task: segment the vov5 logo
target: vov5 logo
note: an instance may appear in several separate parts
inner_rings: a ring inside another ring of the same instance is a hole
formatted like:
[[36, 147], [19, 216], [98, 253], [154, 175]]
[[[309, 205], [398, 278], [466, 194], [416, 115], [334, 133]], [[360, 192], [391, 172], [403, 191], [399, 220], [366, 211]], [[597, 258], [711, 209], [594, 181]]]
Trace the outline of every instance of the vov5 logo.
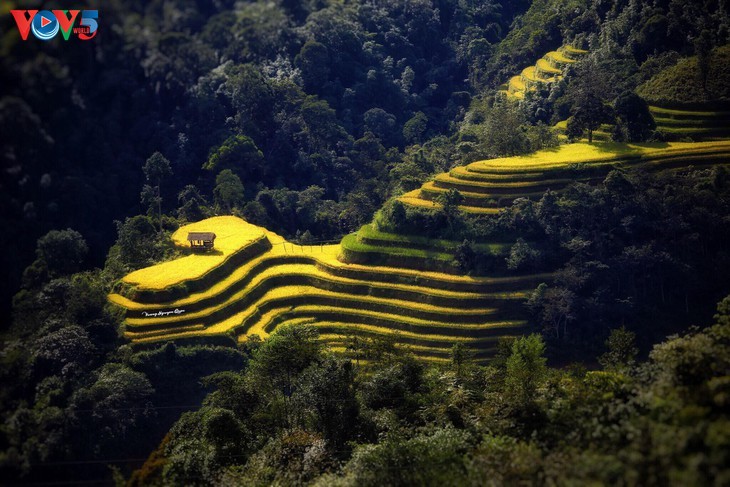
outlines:
[[[72, 32], [81, 40], [86, 41], [95, 37], [98, 29], [98, 10], [40, 10], [10, 10], [16, 22], [22, 40], [26, 41], [31, 30], [35, 37], [41, 40], [46, 41], [53, 39], [60, 31], [67, 42]], [[78, 18], [78, 26], [74, 26]]]

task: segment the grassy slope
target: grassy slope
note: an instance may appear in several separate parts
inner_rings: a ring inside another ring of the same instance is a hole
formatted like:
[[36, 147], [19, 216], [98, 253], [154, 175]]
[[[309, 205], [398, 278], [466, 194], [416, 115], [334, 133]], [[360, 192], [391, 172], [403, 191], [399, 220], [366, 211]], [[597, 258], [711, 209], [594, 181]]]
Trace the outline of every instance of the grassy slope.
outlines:
[[724, 46], [713, 51], [705, 87], [700, 77], [697, 57], [683, 58], [677, 64], [662, 71], [643, 85], [637, 88], [637, 92], [648, 101], [658, 129], [669, 140], [688, 138], [695, 140], [710, 140], [730, 137], [730, 46]]
[[709, 111], [717, 108], [717, 101], [730, 105], [730, 45], [718, 48], [713, 51], [707, 82], [707, 90], [703, 90], [696, 57], [683, 58], [674, 66], [662, 71], [637, 89], [637, 93], [645, 99], [652, 105], [685, 109], [705, 106]]

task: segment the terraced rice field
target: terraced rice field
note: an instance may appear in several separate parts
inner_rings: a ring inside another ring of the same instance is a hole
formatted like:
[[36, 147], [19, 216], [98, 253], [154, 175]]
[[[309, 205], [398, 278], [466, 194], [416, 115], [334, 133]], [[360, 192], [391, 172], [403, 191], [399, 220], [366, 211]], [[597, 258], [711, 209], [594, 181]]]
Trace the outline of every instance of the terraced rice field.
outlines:
[[481, 161], [453, 169], [448, 173], [440, 174], [417, 190], [407, 193], [399, 198], [405, 205], [429, 209], [439, 209], [438, 197], [451, 189], [457, 190], [465, 197], [461, 210], [476, 214], [495, 214], [518, 198], [538, 199], [548, 189], [560, 192], [575, 181], [589, 182], [601, 181], [611, 169], [640, 167], [650, 170], [675, 169], [691, 165], [730, 164], [730, 140], [693, 143], [672, 142], [668, 143], [623, 144], [605, 142], [566, 144], [555, 149], [545, 150], [529, 155]]
[[564, 68], [574, 63], [588, 52], [569, 46], [564, 46], [555, 51], [549, 52], [543, 58], [539, 59], [535, 65], [526, 67], [520, 74], [512, 77], [504, 86], [500, 92], [504, 94], [509, 100], [523, 100], [526, 92], [535, 90], [541, 85], [549, 84], [562, 79]]
[[698, 141], [703, 140], [716, 140], [730, 137], [730, 112], [724, 111], [708, 111], [682, 110], [653, 106], [649, 107], [657, 125], [657, 129], [663, 133], [667, 139], [676, 140], [687, 138]]
[[[241, 342], [254, 334], [264, 338], [281, 324], [311, 322], [322, 332], [322, 339], [345, 354], [342, 344], [350, 336], [369, 337], [395, 335], [398, 343], [425, 360], [445, 360], [453, 343], [464, 342], [475, 350], [479, 359], [490, 356], [499, 337], [523, 334], [527, 325], [522, 304], [528, 293], [550, 275], [517, 276], [492, 278], [456, 275], [453, 268], [450, 273], [416, 270], [431, 267], [430, 259], [436, 254], [449, 264], [457, 243], [405, 237], [363, 229], [361, 237], [352, 235], [363, 247], [346, 248], [350, 259], [344, 259], [346, 245], [301, 246], [287, 242], [281, 236], [233, 217], [217, 217], [183, 227], [174, 236], [177, 244], [182, 246], [187, 231], [211, 231], [220, 236], [232, 229], [242, 238], [225, 243], [216, 266], [208, 255], [192, 255], [135, 272], [122, 279], [108, 298], [125, 313], [125, 336], [135, 344], [196, 337], [233, 336]], [[395, 260], [399, 266], [351, 263], [359, 257], [366, 260], [372, 248]], [[503, 244], [484, 245], [482, 250], [501, 256], [507, 246]], [[159, 273], [175, 268], [174, 278], [162, 278]], [[187, 279], [183, 277], [185, 267], [189, 270]]]
[[[458, 242], [382, 233], [368, 224], [336, 245], [302, 246], [290, 243], [277, 234], [232, 216], [213, 218], [182, 227], [172, 237], [178, 247], [187, 248], [186, 236], [191, 230], [217, 233], [215, 252], [192, 254], [129, 274], [117, 283], [109, 300], [124, 311], [126, 337], [134, 343], [150, 343], [168, 340], [225, 336], [244, 341], [254, 334], [264, 338], [282, 324], [311, 323], [321, 331], [321, 339], [343, 354], [353, 355], [347, 344], [355, 337], [394, 336], [398, 344], [424, 360], [445, 361], [454, 343], [464, 343], [473, 348], [479, 360], [490, 356], [499, 337], [521, 335], [529, 329], [523, 304], [530, 290], [551, 278], [550, 274], [495, 277], [463, 276], [453, 260]], [[670, 170], [695, 165], [730, 164], [730, 141], [692, 143], [620, 144], [611, 143], [571, 144], [525, 156], [480, 161], [439, 176], [416, 191], [399, 198], [407, 205], [438, 208], [435, 198], [452, 187], [465, 195], [464, 211], [479, 213], [495, 213], [518, 197], [538, 198], [548, 188], [561, 191], [574, 181], [599, 181], [613, 168], [643, 167], [649, 170]], [[502, 266], [511, 242], [478, 244], [480, 252], [494, 259], [495, 268]]]

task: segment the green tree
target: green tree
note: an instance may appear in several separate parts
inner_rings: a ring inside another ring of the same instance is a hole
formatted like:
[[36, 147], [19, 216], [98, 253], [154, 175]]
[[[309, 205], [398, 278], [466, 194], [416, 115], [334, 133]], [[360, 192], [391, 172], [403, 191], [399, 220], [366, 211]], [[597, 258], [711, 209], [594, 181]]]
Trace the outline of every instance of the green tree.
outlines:
[[471, 362], [474, 355], [467, 345], [461, 342], [453, 344], [450, 351], [451, 357], [451, 365], [455, 370], [457, 377], [462, 377], [462, 372]]
[[528, 125], [526, 135], [530, 144], [530, 149], [533, 151], [556, 147], [559, 145], [559, 140], [554, 130], [548, 125], [542, 122], [539, 122], [535, 125]]
[[271, 109], [275, 104], [275, 99], [273, 91], [268, 81], [254, 64], [232, 64], [226, 70], [227, 78], [225, 84], [221, 89], [229, 96], [236, 112], [236, 121], [243, 132], [249, 134], [256, 140], [270, 129], [273, 121], [273, 114]]
[[473, 243], [469, 240], [465, 239], [455, 250], [454, 257], [460, 269], [465, 272], [469, 272], [475, 270], [477, 262], [477, 252], [475, 251]]
[[719, 325], [726, 326], [730, 326], [730, 295], [727, 295], [723, 300], [718, 303], [717, 308], [717, 314], [713, 317]]
[[455, 223], [459, 220], [460, 212], [459, 206], [463, 203], [464, 199], [463, 195], [458, 190], [451, 188], [439, 195], [436, 201], [442, 205], [442, 211], [449, 225], [449, 229], [453, 235], [455, 227]]
[[372, 132], [374, 134], [385, 143], [390, 144], [396, 140], [394, 137], [394, 130], [396, 126], [396, 120], [395, 116], [380, 108], [373, 108], [366, 111], [363, 116], [365, 130]]
[[82, 264], [88, 252], [88, 247], [81, 234], [69, 228], [65, 230], [51, 230], [37, 241], [36, 252], [37, 258], [44, 263], [47, 268], [50, 277], [54, 277], [71, 274], [80, 270]]
[[707, 83], [712, 62], [712, 34], [708, 29], [703, 29], [700, 34], [696, 39], [694, 43], [695, 54], [697, 57], [697, 63], [698, 69], [697, 73], [704, 94], [707, 95]]
[[576, 72], [574, 81], [571, 85], [572, 107], [572, 116], [568, 121], [567, 131], [570, 138], [578, 138], [587, 131], [589, 144], [593, 142], [593, 132], [599, 128], [602, 124], [610, 121], [611, 111], [606, 104], [606, 97], [609, 92], [606, 82], [607, 76], [595, 61], [585, 60]]
[[520, 237], [512, 247], [511, 246], [509, 256], [505, 259], [509, 270], [519, 270], [532, 269], [538, 266], [540, 261], [541, 256], [540, 251], [529, 244], [523, 239]]
[[71, 401], [71, 411], [78, 410], [90, 411], [92, 413], [77, 416], [84, 420], [77, 424], [77, 428], [90, 428], [100, 436], [96, 440], [99, 447], [106, 449], [105, 454], [111, 454], [115, 445], [139, 431], [137, 428], [146, 425], [155, 415], [151, 402], [154, 389], [145, 375], [119, 363], [108, 363], [93, 373], [94, 379], [90, 386], [77, 390]]
[[148, 265], [162, 257], [170, 245], [168, 239], [159, 235], [149, 217], [142, 215], [137, 215], [131, 218], [127, 218], [124, 222], [116, 222], [118, 236], [115, 246], [110, 250], [108, 260], [118, 260], [128, 268], [135, 269]]
[[193, 222], [201, 220], [206, 216], [207, 211], [207, 202], [206, 200], [195, 185], [186, 185], [180, 192], [178, 195], [178, 218], [188, 222]]
[[614, 141], [642, 142], [648, 140], [652, 135], [656, 128], [656, 124], [647, 104], [645, 100], [632, 91], [628, 91], [621, 94], [617, 99], [614, 105], [614, 111], [616, 116], [617, 122], [614, 134]]
[[[468, 432], [454, 428], [439, 428], [426, 430], [411, 437], [396, 435], [386, 438], [374, 445], [362, 446], [356, 450], [351, 459], [342, 469], [349, 485], [376, 486], [384, 485], [397, 486], [424, 485], [466, 485], [464, 464], [469, 445]], [[332, 479], [325, 477], [323, 484], [339, 485]]]
[[406, 142], [412, 144], [421, 143], [427, 128], [428, 118], [423, 112], [419, 111], [403, 125], [403, 136]]
[[94, 357], [96, 350], [86, 330], [76, 325], [70, 325], [47, 334], [36, 341], [33, 352], [33, 364], [36, 371], [40, 376], [61, 375], [68, 378], [80, 373], [89, 365]]
[[505, 391], [508, 396], [524, 407], [533, 403], [537, 395], [537, 391], [547, 377], [546, 359], [544, 355], [546, 345], [540, 335], [532, 334], [525, 337], [521, 337], [513, 342], [510, 355], [506, 362]]
[[216, 149], [211, 154], [208, 160], [204, 165], [203, 169], [219, 173], [227, 169], [232, 171], [241, 178], [255, 180], [260, 180], [266, 173], [263, 154], [250, 137], [243, 135], [235, 135], [230, 137]]
[[320, 92], [329, 78], [330, 71], [329, 64], [329, 53], [327, 47], [320, 43], [313, 40], [308, 40], [302, 47], [294, 60], [295, 66], [301, 70], [305, 90], [310, 93], [316, 93]]
[[634, 365], [638, 350], [635, 344], [636, 338], [636, 334], [623, 326], [620, 328], [612, 329], [610, 335], [604, 344], [608, 351], [598, 358], [599, 363], [607, 370], [615, 370], [619, 371], [630, 367]]
[[353, 368], [349, 359], [337, 359], [330, 356], [321, 363], [315, 363], [305, 370], [300, 376], [294, 401], [299, 405], [299, 409], [308, 413], [309, 421], [305, 420], [305, 426], [312, 425], [316, 430], [321, 432], [325, 440], [334, 448], [343, 448], [348, 440], [353, 438], [355, 432], [352, 427], [358, 420], [358, 404], [355, 396]]
[[259, 347], [255, 350], [250, 368], [260, 387], [271, 390], [283, 396], [284, 413], [283, 424], [287, 428], [291, 426], [293, 413], [290, 404], [290, 398], [293, 393], [296, 379], [310, 365], [320, 358], [321, 347], [317, 340], [318, 334], [317, 329], [309, 325], [281, 326]]
[[316, 223], [318, 210], [322, 207], [322, 198], [326, 191], [321, 187], [313, 185], [299, 192], [296, 205], [297, 223], [301, 224], [304, 228], [313, 228], [313, 225]]
[[337, 118], [336, 111], [332, 109], [327, 101], [318, 99], [313, 96], [309, 96], [302, 102], [300, 112], [304, 126], [301, 134], [307, 142], [308, 148], [311, 154], [321, 153], [325, 153], [333, 148], [340, 142], [348, 140], [348, 135]]
[[500, 103], [496, 103], [488, 113], [488, 117], [484, 129], [485, 132], [481, 144], [483, 147], [482, 152], [488, 155], [497, 156], [510, 156], [519, 154], [529, 152], [530, 148], [530, 142], [522, 127], [524, 119], [518, 108], [512, 104], [505, 102]]
[[240, 178], [229, 169], [225, 169], [219, 173], [216, 179], [216, 185], [214, 189], [214, 195], [218, 206], [224, 208], [229, 214], [234, 207], [244, 202], [244, 188]]
[[146, 179], [154, 188], [154, 194], [151, 193], [147, 186], [143, 189], [142, 198], [144, 200], [157, 205], [157, 211], [159, 227], [159, 231], [162, 232], [162, 199], [160, 190], [162, 180], [172, 175], [172, 171], [169, 160], [164, 157], [160, 152], [155, 152], [145, 162], [143, 169]]

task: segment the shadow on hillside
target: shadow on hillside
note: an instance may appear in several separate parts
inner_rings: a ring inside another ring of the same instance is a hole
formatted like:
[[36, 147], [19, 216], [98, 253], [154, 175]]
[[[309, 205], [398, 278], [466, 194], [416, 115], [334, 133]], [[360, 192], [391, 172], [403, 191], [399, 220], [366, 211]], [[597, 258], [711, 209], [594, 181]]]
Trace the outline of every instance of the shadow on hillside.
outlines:
[[614, 154], [618, 156], [623, 155], [627, 155], [633, 153], [638, 152], [638, 148], [645, 148], [662, 149], [670, 147], [668, 142], [654, 142], [632, 143], [606, 142], [594, 142], [589, 144], [594, 147], [600, 152]]
[[220, 256], [224, 255], [224, 252], [220, 250], [216, 249], [208, 250], [204, 250], [190, 249], [188, 248], [186, 253], [190, 255], [207, 256]]

